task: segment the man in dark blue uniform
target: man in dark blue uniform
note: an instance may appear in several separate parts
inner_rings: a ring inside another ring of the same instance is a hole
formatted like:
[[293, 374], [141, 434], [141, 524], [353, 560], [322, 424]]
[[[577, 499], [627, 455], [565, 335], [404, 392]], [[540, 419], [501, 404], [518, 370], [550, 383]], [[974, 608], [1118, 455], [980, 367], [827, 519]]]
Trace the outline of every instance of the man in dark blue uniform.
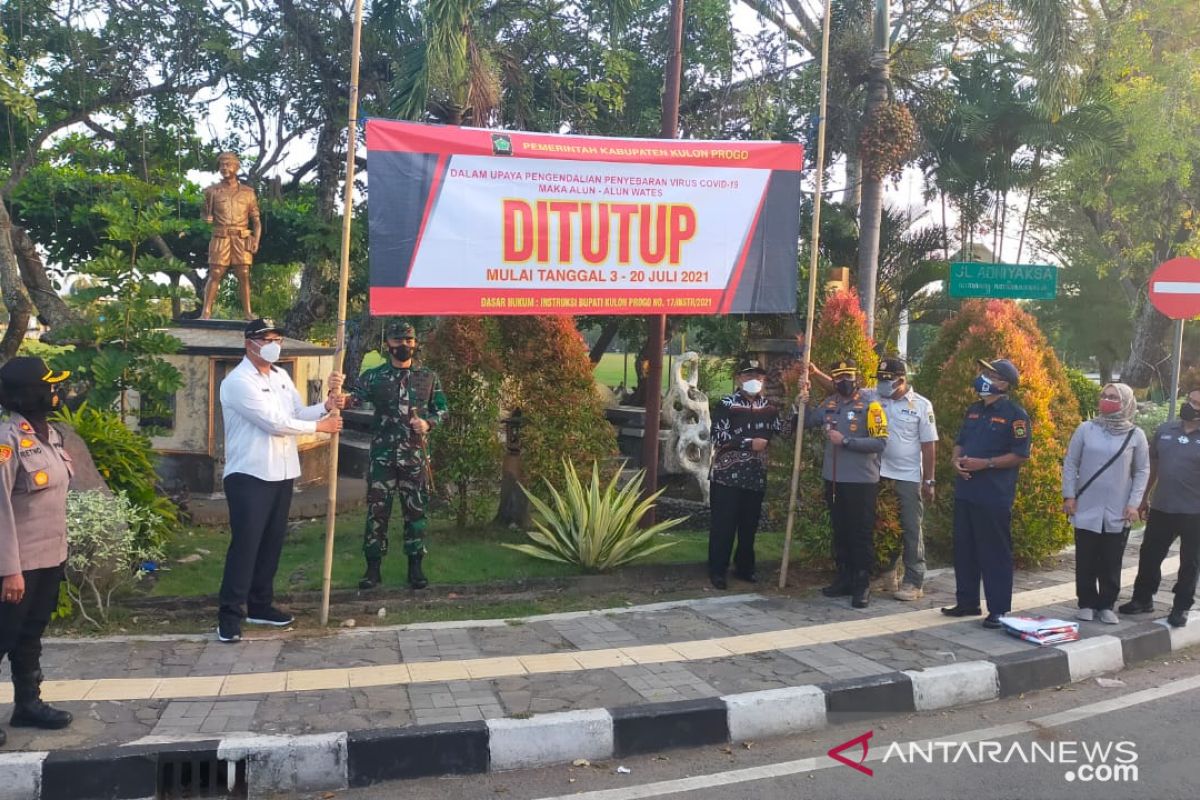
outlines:
[[943, 614], [955, 617], [980, 615], [980, 582], [982, 578], [988, 613], [982, 625], [988, 628], [1001, 628], [1000, 618], [1011, 610], [1013, 571], [1011, 535], [1011, 514], [1020, 466], [1030, 455], [1031, 425], [1026, 411], [1008, 397], [1008, 392], [1018, 386], [1019, 372], [1008, 359], [990, 361], [979, 359], [981, 371], [973, 384], [981, 400], [969, 406], [952, 454], [956, 477], [953, 533], [956, 586], [956, 606], [941, 609]]

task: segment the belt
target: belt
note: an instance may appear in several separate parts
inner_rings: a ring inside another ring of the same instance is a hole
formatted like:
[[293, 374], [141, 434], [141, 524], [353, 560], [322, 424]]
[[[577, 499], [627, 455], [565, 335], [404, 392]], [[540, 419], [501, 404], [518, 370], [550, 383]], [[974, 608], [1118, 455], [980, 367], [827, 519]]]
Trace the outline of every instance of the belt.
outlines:
[[227, 227], [214, 227], [213, 232], [213, 236], [222, 237], [239, 237], [243, 238], [249, 235], [249, 228]]

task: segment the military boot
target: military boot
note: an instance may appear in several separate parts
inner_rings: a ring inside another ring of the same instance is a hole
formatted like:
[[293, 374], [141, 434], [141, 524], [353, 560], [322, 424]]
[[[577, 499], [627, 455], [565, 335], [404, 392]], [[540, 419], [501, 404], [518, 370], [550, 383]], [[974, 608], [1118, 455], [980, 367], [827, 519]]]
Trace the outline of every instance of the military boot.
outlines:
[[423, 554], [419, 554], [421, 553], [408, 556], [408, 581], [412, 589], [425, 589], [428, 585], [428, 581], [422, 570], [422, 564]]
[[852, 607], [857, 608], [864, 608], [868, 607], [870, 598], [870, 577], [869, 572], [862, 571], [855, 574], [852, 584]]
[[5, 732], [0, 728], [0, 747], [7, 743], [7, 737]]
[[821, 593], [826, 597], [838, 597], [850, 595], [852, 588], [850, 571], [846, 568], [839, 565], [836, 577], [831, 584], [821, 589]]
[[382, 584], [381, 569], [381, 559], [368, 559], [366, 571], [359, 583], [360, 590], [369, 590], [377, 587]]
[[42, 701], [40, 695], [40, 687], [42, 680], [42, 673], [38, 671], [29, 674], [13, 675], [14, 693], [14, 710], [9, 724], [13, 727], [52, 729], [62, 729], [71, 724], [73, 718], [70, 713], [50, 706]]

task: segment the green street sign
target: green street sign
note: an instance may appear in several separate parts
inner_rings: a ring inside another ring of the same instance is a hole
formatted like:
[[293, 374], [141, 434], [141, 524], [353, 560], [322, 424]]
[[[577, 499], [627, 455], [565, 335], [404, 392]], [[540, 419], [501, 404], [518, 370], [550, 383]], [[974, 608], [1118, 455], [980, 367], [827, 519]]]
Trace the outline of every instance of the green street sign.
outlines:
[[954, 297], [979, 297], [1009, 299], [1055, 299], [1057, 290], [1057, 268], [1051, 265], [1003, 264], [968, 262], [953, 262], [950, 267], [949, 296]]

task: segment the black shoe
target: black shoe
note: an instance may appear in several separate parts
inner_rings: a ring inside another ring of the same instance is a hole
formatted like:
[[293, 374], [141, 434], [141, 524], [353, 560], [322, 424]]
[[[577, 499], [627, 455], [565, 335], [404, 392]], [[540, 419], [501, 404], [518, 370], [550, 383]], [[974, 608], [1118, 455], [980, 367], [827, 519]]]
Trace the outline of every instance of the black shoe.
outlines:
[[418, 554], [408, 556], [408, 581], [412, 589], [425, 589], [428, 585], [428, 581], [423, 573], [421, 565], [423, 554]]
[[63, 729], [70, 725], [73, 719], [71, 713], [50, 706], [39, 699], [16, 703], [10, 722], [11, 727], [28, 728], [35, 728], [52, 730]]
[[1002, 627], [1001, 616], [1003, 615], [989, 613], [982, 622], [983, 628], [994, 629], [998, 629]]
[[954, 617], [959, 617], [978, 616], [982, 614], [981, 608], [977, 607], [967, 607], [956, 605], [952, 607], [942, 607], [940, 612], [947, 616]]
[[721, 590], [727, 590], [727, 581], [725, 575], [714, 574], [710, 574], [710, 581], [714, 588]]
[[1122, 614], [1140, 614], [1153, 612], [1154, 608], [1152, 603], [1145, 603], [1134, 600], [1130, 601], [1120, 606], [1118, 610]]
[[381, 569], [381, 559], [367, 560], [367, 566], [365, 574], [358, 584], [360, 590], [370, 590], [382, 584]]
[[755, 584], [759, 582], [759, 577], [756, 571], [745, 572], [743, 571], [735, 571], [735, 576], [740, 580], [748, 583]]
[[6, 744], [7, 740], [7, 736], [3, 729], [0, 729], [0, 747]]
[[237, 623], [233, 622], [220, 621], [217, 629], [218, 641], [225, 643], [233, 643], [240, 642], [242, 637], [240, 627]]
[[859, 609], [868, 607], [870, 599], [870, 588], [867, 586], [855, 591], [852, 596], [851, 604], [853, 608]]
[[1188, 611], [1180, 609], [1173, 609], [1167, 617], [1167, 622], [1169, 626], [1177, 628], [1186, 626], [1188, 621]]
[[294, 617], [290, 614], [272, 606], [255, 612], [250, 612], [246, 620], [249, 624], [265, 625], [277, 627], [285, 627], [294, 623]]
[[852, 594], [852, 585], [849, 576], [844, 573], [839, 573], [832, 584], [822, 588], [820, 591], [823, 596], [831, 598], [849, 596]]

